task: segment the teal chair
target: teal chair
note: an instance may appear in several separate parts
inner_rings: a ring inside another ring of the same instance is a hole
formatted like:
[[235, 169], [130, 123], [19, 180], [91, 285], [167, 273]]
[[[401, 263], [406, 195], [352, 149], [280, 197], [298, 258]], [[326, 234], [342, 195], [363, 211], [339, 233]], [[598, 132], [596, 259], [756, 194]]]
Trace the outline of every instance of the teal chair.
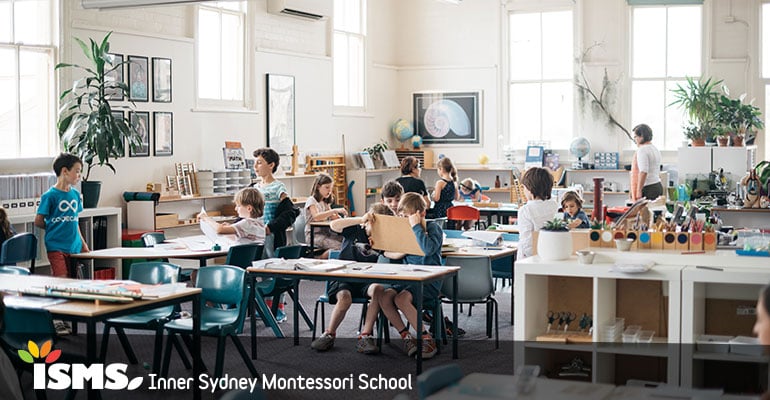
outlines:
[[458, 303], [475, 304], [487, 304], [486, 327], [487, 336], [491, 338], [492, 320], [494, 315], [495, 331], [495, 347], [499, 349], [499, 337], [498, 308], [497, 301], [493, 298], [494, 288], [490, 258], [486, 256], [464, 256], [458, 257], [448, 256], [446, 263], [448, 265], [461, 267], [457, 275], [458, 288], [455, 294], [451, 278], [447, 278], [442, 284], [442, 293], [447, 297], [442, 300], [449, 303], [455, 297]]
[[[278, 278], [270, 278], [256, 283], [257, 294], [263, 297], [273, 297], [274, 299], [270, 312], [275, 316], [278, 310], [279, 300], [281, 294], [288, 293], [293, 300], [294, 291], [293, 288], [294, 280]], [[285, 246], [275, 249], [275, 258], [296, 259], [301, 257], [307, 246], [297, 245]], [[299, 312], [310, 330], [314, 330], [314, 324], [309, 317], [301, 303], [295, 304], [298, 308]], [[259, 313], [263, 313], [263, 309], [259, 309]]]
[[429, 396], [450, 385], [459, 382], [463, 376], [460, 366], [456, 364], [448, 364], [431, 368], [425, 371], [417, 377], [418, 393], [419, 399], [425, 399]]
[[0, 274], [26, 275], [30, 275], [30, 271], [27, 268], [19, 266], [12, 265], [8, 265], [6, 266], [0, 266]]
[[[323, 333], [325, 329], [325, 304], [329, 303], [328, 288], [329, 290], [329, 281], [327, 281], [324, 294], [320, 295], [315, 304], [313, 323], [313, 329], [312, 340], [316, 340], [317, 326], [317, 321], [319, 306], [321, 310], [321, 332]], [[352, 304], [362, 304], [362, 311], [359, 323], [359, 331], [360, 331], [367, 312], [369, 301], [368, 297], [352, 297]], [[330, 250], [329, 255], [329, 259], [339, 259], [340, 254], [340, 250]]]
[[[166, 239], [164, 232], [158, 232], [154, 231], [144, 233], [141, 237], [144, 247], [152, 247], [158, 244], [164, 243]], [[179, 281], [182, 282], [190, 281], [192, 274], [195, 269], [180, 269]], [[159, 261], [168, 263], [170, 259], [166, 258], [161, 259], [147, 260], [145, 261]]]
[[[198, 271], [196, 286], [203, 290], [200, 296], [201, 306], [200, 324], [201, 335], [217, 337], [217, 349], [215, 371], [215, 378], [222, 377], [226, 339], [230, 338], [235, 346], [253, 377], [258, 375], [255, 368], [238, 337], [242, 331], [248, 304], [248, 293], [245, 278], [245, 270], [240, 267], [221, 265], [202, 268]], [[174, 335], [190, 335], [192, 331], [192, 319], [179, 319], [168, 322], [164, 327], [169, 336], [164, 353], [162, 372], [162, 376], [167, 376], [171, 353], [170, 342]]]
[[442, 231], [446, 236], [446, 238], [452, 239], [456, 238], [459, 239], [463, 239], [467, 238], [463, 236], [463, 230], [446, 229]]
[[261, 258], [264, 247], [264, 245], [255, 243], [248, 243], [246, 244], [234, 245], [229, 248], [225, 264], [246, 268], [252, 266], [252, 262]]
[[[504, 286], [507, 279], [512, 286], [513, 280], [513, 264], [515, 261], [515, 256], [499, 258], [492, 261], [492, 271], [495, 282], [495, 286], [497, 286], [497, 279], [502, 277]], [[504, 241], [519, 241], [519, 235], [515, 233], [503, 233], [502, 237]]]
[[34, 275], [35, 267], [35, 260], [37, 256], [38, 238], [32, 233], [26, 232], [17, 234], [3, 242], [0, 251], [0, 265], [4, 266], [15, 265], [20, 262], [30, 261], [29, 272]]
[[[100, 359], [104, 361], [107, 353], [110, 331], [114, 329], [130, 363], [136, 365], [138, 361], [126, 334], [124, 329], [148, 330], [155, 331], [155, 341], [154, 345], [152, 371], [157, 374], [160, 368], [164, 324], [171, 320], [176, 310], [173, 306], [166, 306], [138, 313], [110, 319], [105, 321], [101, 345]], [[176, 283], [179, 277], [180, 267], [176, 265], [163, 262], [143, 262], [132, 264], [129, 276], [129, 280], [145, 284], [165, 284]], [[190, 369], [190, 362], [184, 354], [179, 341], [175, 337], [172, 342], [179, 353], [185, 366]]]

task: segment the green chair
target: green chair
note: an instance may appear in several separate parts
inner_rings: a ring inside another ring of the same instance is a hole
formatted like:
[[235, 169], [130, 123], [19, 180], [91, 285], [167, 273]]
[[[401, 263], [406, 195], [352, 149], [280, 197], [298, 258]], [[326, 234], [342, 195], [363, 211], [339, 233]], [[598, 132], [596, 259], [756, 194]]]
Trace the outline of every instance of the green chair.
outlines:
[[30, 261], [29, 272], [34, 275], [35, 267], [35, 260], [37, 256], [38, 238], [32, 233], [26, 232], [17, 234], [3, 242], [0, 251], [0, 265], [4, 266], [15, 265], [20, 262]]
[[0, 266], [0, 274], [26, 275], [30, 275], [30, 271], [27, 268], [19, 266], [12, 265], [8, 265], [6, 266]]
[[463, 376], [460, 366], [456, 364], [448, 364], [431, 368], [425, 371], [417, 377], [418, 393], [419, 399], [425, 399], [429, 396], [448, 386], [461, 380]]
[[[288, 293], [293, 300], [294, 291], [293, 288], [294, 280], [278, 278], [270, 278], [256, 283], [257, 295], [263, 297], [272, 297], [278, 300], [283, 293]], [[301, 245], [294, 245], [292, 246], [285, 246], [275, 249], [275, 258], [296, 259], [301, 257], [306, 247]], [[296, 306], [307, 325], [310, 330], [314, 330], [314, 324], [310, 319], [303, 306], [298, 302]], [[279, 301], [274, 300], [270, 311], [273, 315], [277, 315]], [[259, 312], [261, 313], [264, 311], [260, 309]]]
[[249, 243], [247, 244], [234, 245], [229, 248], [225, 264], [246, 268], [252, 266], [252, 262], [261, 258], [264, 247], [264, 245], [255, 243]]
[[[201, 335], [217, 337], [217, 349], [215, 371], [215, 378], [222, 377], [226, 339], [230, 337], [250, 372], [255, 378], [258, 374], [237, 335], [242, 332], [248, 301], [248, 295], [244, 269], [233, 266], [220, 265], [203, 268], [198, 271], [196, 286], [203, 290], [200, 296], [201, 306], [200, 324]], [[174, 335], [190, 335], [192, 331], [192, 319], [179, 319], [168, 322], [165, 326], [170, 342]], [[167, 376], [171, 353], [168, 341], [164, 353], [162, 376]]]
[[[325, 329], [325, 304], [329, 303], [328, 288], [329, 290], [329, 282], [327, 280], [324, 293], [320, 295], [315, 304], [313, 322], [313, 329], [312, 340], [316, 340], [317, 326], [317, 321], [319, 306], [321, 310], [321, 332], [323, 333]], [[359, 322], [359, 331], [360, 331], [367, 312], [369, 301], [368, 297], [352, 297], [352, 304], [362, 304], [362, 310]], [[329, 253], [329, 259], [339, 259], [340, 254], [340, 250], [331, 250]]]
[[[152, 371], [157, 374], [160, 367], [164, 324], [171, 320], [176, 310], [174, 306], [166, 306], [138, 313], [110, 319], [105, 321], [101, 345], [100, 359], [104, 361], [107, 353], [110, 330], [114, 329], [130, 363], [136, 365], [138, 361], [126, 334], [124, 329], [148, 330], [155, 331], [155, 341], [154, 345]], [[143, 262], [133, 264], [130, 271], [129, 280], [145, 284], [162, 284], [177, 283], [180, 271], [179, 266], [163, 262]], [[180, 342], [175, 338], [171, 341], [179, 353], [185, 366], [190, 369], [190, 363], [182, 350]]]
[[[486, 256], [464, 256], [458, 257], [448, 256], [445, 265], [460, 266], [457, 277], [458, 285], [457, 294], [453, 291], [452, 278], [447, 278], [442, 285], [442, 293], [446, 295], [444, 302], [451, 302], [451, 299], [456, 297], [458, 303], [475, 304], [487, 304], [486, 329], [487, 336], [491, 338], [492, 318], [494, 314], [495, 330], [495, 349], [499, 348], [499, 337], [498, 308], [497, 301], [493, 298], [494, 288], [490, 258]], [[457, 320], [454, 325], [457, 326]]]
[[[157, 244], [161, 244], [166, 240], [164, 232], [153, 231], [144, 233], [141, 237], [144, 247], [153, 247]], [[195, 269], [180, 269], [179, 281], [182, 282], [190, 281], [192, 274]], [[161, 258], [163, 259], [147, 260], [145, 261], [159, 261], [168, 263], [170, 259], [166, 258]]]

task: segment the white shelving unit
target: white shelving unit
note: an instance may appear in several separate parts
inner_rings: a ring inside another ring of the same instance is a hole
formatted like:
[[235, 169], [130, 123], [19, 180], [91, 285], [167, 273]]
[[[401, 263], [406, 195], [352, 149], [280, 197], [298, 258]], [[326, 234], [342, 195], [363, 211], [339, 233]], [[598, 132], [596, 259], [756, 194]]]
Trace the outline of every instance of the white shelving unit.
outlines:
[[[630, 172], [623, 169], [602, 170], [592, 169], [579, 170], [573, 169], [567, 169], [565, 183], [568, 186], [579, 184], [583, 186], [583, 192], [584, 208], [593, 208], [593, 177], [603, 177], [605, 186], [613, 182], [616, 190], [610, 191], [604, 191], [604, 204], [609, 207], [624, 206], [629, 197], [628, 191], [630, 187]], [[660, 175], [664, 196], [667, 196], [668, 180], [668, 171], [661, 171]]]
[[[122, 210], [116, 207], [86, 208], [79, 215], [80, 229], [90, 249], [94, 249], [94, 219], [103, 216], [107, 223], [105, 232], [106, 238], [105, 244], [107, 248], [121, 246], [121, 232]], [[12, 226], [17, 233], [28, 232], [34, 233], [38, 239], [38, 255], [35, 262], [36, 274], [50, 274], [50, 266], [47, 258], [44, 237], [45, 231], [34, 227], [35, 214], [24, 214], [11, 216]], [[110, 267], [115, 268], [116, 277], [121, 276], [121, 263], [117, 260], [98, 260], [94, 266], [101, 267]], [[91, 276], [93, 276], [94, 263], [89, 262], [88, 266]]]

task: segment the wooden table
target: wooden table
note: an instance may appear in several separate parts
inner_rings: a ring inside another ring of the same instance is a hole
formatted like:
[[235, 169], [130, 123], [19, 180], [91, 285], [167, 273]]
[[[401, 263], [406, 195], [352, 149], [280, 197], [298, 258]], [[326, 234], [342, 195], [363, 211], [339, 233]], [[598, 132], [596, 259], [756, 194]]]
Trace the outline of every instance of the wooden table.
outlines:
[[[457, 272], [461, 267], [445, 266], [430, 266], [391, 264], [353, 263], [348, 265], [343, 269], [326, 272], [319, 272], [279, 268], [267, 264], [267, 268], [250, 267], [246, 269], [252, 277], [269, 277], [289, 279], [294, 280], [293, 306], [294, 328], [294, 346], [299, 345], [299, 310], [297, 306], [299, 299], [299, 280], [304, 279], [310, 280], [327, 281], [331, 280], [358, 283], [410, 284], [418, 287], [415, 300], [418, 313], [416, 332], [422, 332], [423, 292], [425, 284], [453, 276], [453, 290], [457, 294]], [[417, 334], [417, 374], [422, 373], [422, 342], [422, 334]], [[275, 264], [292, 268], [294, 260], [285, 260], [275, 259]], [[455, 333], [452, 340], [453, 359], [458, 358], [457, 337]], [[453, 320], [457, 322], [458, 312], [456, 299], [453, 299]], [[256, 333], [252, 323], [252, 343], [256, 342]]]
[[229, 245], [221, 245], [221, 250], [205, 250], [201, 251], [191, 250], [181, 243], [174, 247], [145, 247], [119, 247], [97, 250], [85, 253], [79, 253], [70, 255], [72, 259], [151, 259], [166, 258], [189, 259], [198, 259], [201, 267], [206, 265], [208, 259], [217, 257], [226, 256], [229, 250]]
[[[56, 304], [44, 307], [54, 318], [86, 323], [86, 358], [88, 363], [98, 363], [104, 361], [99, 359], [97, 352], [96, 324], [108, 319], [137, 313], [160, 307], [180, 304], [188, 301], [192, 301], [193, 343], [192, 353], [193, 361], [193, 377], [197, 377], [203, 372], [200, 358], [201, 350], [200, 317], [201, 313], [200, 300], [201, 289], [195, 288], [180, 288], [174, 292], [155, 299], [137, 300], [127, 303], [111, 303], [103, 302], [97, 306], [96, 301], [75, 301], [69, 300], [63, 303]], [[80, 281], [67, 278], [59, 278], [35, 275], [26, 276], [16, 275], [3, 275], [0, 285], [0, 290], [10, 292], [20, 289], [24, 289], [56, 284], [60, 285]], [[193, 396], [196, 400], [201, 398], [200, 385], [193, 385]], [[88, 397], [98, 396], [98, 392], [90, 390]]]

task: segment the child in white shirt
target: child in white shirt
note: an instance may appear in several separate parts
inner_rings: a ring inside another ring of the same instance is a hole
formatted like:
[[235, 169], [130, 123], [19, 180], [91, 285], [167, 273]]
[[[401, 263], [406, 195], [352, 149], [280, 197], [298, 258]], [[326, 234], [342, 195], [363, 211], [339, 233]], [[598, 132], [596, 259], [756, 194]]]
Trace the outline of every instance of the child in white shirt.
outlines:
[[200, 220], [205, 222], [215, 228], [218, 234], [234, 234], [239, 244], [252, 243], [264, 244], [266, 232], [266, 226], [262, 218], [264, 210], [265, 204], [264, 198], [259, 190], [249, 187], [240, 190], [234, 197], [235, 208], [238, 215], [242, 219], [234, 224], [222, 223], [217, 223], [203, 211], [199, 215]]
[[525, 194], [528, 201], [518, 212], [519, 240], [519, 257], [523, 258], [531, 256], [533, 251], [532, 232], [540, 230], [547, 221], [553, 219], [559, 208], [555, 200], [551, 199], [551, 192], [553, 185], [553, 178], [550, 172], [544, 168], [536, 167], [526, 170], [521, 179]]

